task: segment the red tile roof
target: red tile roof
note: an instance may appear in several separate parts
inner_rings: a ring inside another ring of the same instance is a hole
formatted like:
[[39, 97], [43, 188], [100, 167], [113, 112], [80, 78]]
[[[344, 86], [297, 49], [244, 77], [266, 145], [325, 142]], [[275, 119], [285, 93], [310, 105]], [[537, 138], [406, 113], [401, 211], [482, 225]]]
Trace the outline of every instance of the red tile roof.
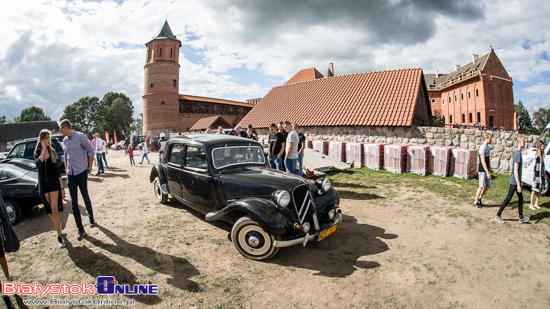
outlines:
[[300, 71], [295, 75], [288, 81], [284, 84], [286, 85], [299, 82], [309, 81], [321, 78], [325, 77], [324, 76], [314, 68], [307, 68], [309, 69], [304, 69]]
[[[272, 122], [283, 121], [288, 121], [304, 126], [412, 126], [416, 108], [429, 109], [429, 105], [423, 82], [422, 68], [407, 69], [371, 72], [342, 75], [285, 85], [273, 88], [242, 120], [241, 124], [251, 124], [256, 128], [268, 127]], [[424, 94], [421, 98], [421, 90]]]
[[190, 129], [190, 131], [197, 130], [204, 130], [208, 128], [208, 127], [212, 127], [212, 129], [217, 129], [217, 125], [215, 128], [211, 126], [217, 122], [218, 122], [218, 125], [221, 125], [226, 128], [230, 128], [231, 126], [222, 116], [218, 115], [214, 116], [202, 118], [197, 121]]
[[198, 96], [186, 95], [180, 94], [179, 99], [181, 100], [202, 101], [202, 102], [217, 103], [224, 104], [241, 106], [248, 107], [253, 107], [256, 105], [247, 103], [235, 101], [227, 100], [212, 98]]

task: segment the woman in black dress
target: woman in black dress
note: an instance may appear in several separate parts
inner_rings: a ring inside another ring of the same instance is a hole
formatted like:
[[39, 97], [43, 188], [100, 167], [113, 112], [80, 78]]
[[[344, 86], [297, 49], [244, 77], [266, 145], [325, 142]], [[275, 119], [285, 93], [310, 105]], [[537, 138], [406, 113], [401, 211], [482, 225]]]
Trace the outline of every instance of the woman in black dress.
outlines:
[[57, 232], [57, 237], [60, 248], [64, 248], [65, 244], [61, 236], [61, 225], [58, 211], [58, 207], [62, 201], [61, 199], [65, 197], [65, 192], [60, 172], [56, 163], [58, 159], [56, 153], [51, 147], [50, 131], [45, 129], [40, 132], [36, 148], [35, 149], [35, 161], [38, 169], [39, 191], [44, 207], [54, 224]]

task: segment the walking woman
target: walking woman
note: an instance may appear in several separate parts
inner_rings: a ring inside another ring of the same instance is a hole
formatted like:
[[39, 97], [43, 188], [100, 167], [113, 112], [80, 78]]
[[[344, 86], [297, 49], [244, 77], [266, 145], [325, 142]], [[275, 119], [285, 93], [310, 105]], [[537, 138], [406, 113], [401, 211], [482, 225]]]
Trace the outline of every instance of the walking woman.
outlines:
[[[548, 184], [546, 182], [545, 167], [544, 156], [545, 156], [544, 152], [545, 146], [543, 142], [544, 141], [540, 141], [536, 151], [535, 158], [535, 163], [533, 180], [531, 200], [529, 208], [533, 210], [541, 208], [538, 205], [539, 200], [541, 193], [545, 189]], [[533, 200], [536, 193], [536, 200], [533, 206]]]
[[53, 222], [56, 229], [59, 248], [65, 247], [65, 244], [61, 236], [61, 227], [58, 210], [58, 207], [65, 196], [65, 192], [60, 172], [56, 163], [58, 159], [56, 153], [51, 147], [51, 132], [45, 129], [40, 132], [37, 144], [35, 150], [35, 160], [38, 170], [39, 192], [43, 205], [50, 218]]

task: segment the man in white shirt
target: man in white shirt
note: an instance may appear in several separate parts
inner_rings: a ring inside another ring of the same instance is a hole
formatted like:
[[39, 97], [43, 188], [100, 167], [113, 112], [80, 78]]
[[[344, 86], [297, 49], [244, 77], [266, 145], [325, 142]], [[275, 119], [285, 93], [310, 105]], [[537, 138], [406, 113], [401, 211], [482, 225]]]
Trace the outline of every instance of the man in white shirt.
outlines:
[[298, 170], [297, 166], [299, 145], [300, 143], [299, 137], [296, 131], [292, 129], [292, 124], [287, 120], [284, 124], [284, 129], [288, 134], [286, 140], [286, 148], [285, 167], [287, 172], [293, 174], [298, 175]]
[[105, 141], [100, 138], [98, 132], [94, 135], [96, 136], [95, 151], [98, 167], [98, 171], [96, 175], [97, 176], [104, 174], [103, 157], [104, 152], [105, 154], [106, 145]]

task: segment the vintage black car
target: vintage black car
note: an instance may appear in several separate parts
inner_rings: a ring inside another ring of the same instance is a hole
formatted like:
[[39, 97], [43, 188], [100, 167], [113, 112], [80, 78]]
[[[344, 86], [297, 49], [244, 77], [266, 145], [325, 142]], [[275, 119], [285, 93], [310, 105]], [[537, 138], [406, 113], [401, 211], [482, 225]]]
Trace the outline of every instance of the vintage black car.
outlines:
[[156, 198], [161, 203], [166, 203], [169, 196], [206, 215], [206, 221], [222, 220], [233, 223], [231, 238], [235, 247], [243, 256], [256, 260], [268, 259], [276, 255], [279, 248], [300, 244], [304, 246], [310, 241], [320, 241], [334, 232], [341, 221], [341, 212], [339, 208], [339, 197], [328, 179], [318, 179], [314, 182], [308, 182], [301, 177], [272, 169], [267, 167], [264, 151], [260, 143], [248, 139], [225, 135], [204, 134], [172, 138], [167, 142], [166, 153], [160, 163], [153, 166], [150, 176]]
[[22, 216], [21, 207], [31, 208], [42, 203], [39, 196], [38, 185], [38, 174], [36, 170], [28, 170], [10, 162], [8, 163], [0, 163], [0, 191], [4, 200], [9, 219], [12, 224], [19, 222]]

